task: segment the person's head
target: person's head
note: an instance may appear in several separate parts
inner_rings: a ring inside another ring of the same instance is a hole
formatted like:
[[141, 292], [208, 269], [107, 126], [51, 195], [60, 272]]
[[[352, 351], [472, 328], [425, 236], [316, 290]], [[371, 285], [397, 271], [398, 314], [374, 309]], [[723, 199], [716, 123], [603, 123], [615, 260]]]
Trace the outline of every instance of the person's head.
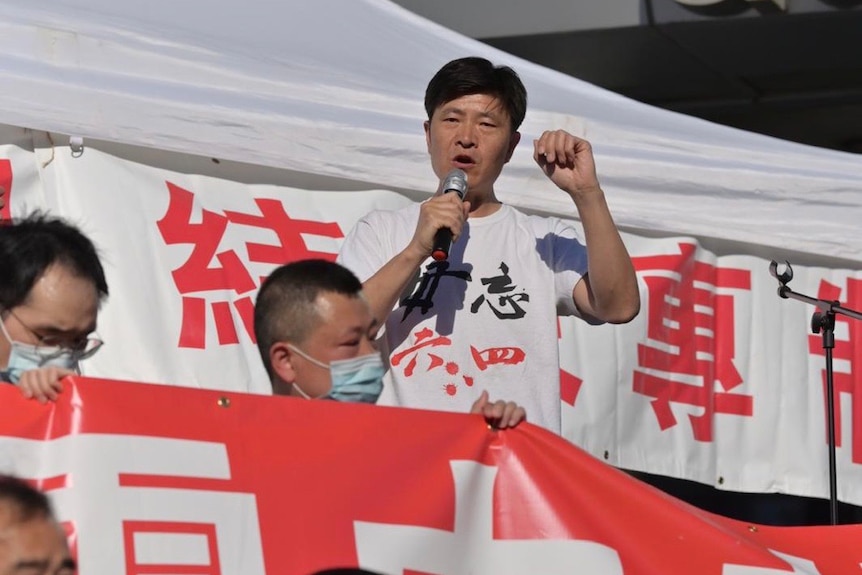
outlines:
[[71, 575], [77, 571], [69, 549], [65, 533], [54, 517], [48, 498], [42, 493], [15, 477], [0, 475], [0, 575], [22, 574], [43, 575]]
[[9, 224], [0, 226], [0, 331], [0, 367], [16, 377], [22, 371], [49, 364], [75, 369], [79, 360], [95, 351], [100, 343], [91, 336], [95, 330], [100, 303], [109, 293], [103, 269], [93, 243], [76, 227], [59, 218], [36, 212]]
[[496, 66], [485, 58], [467, 57], [451, 61], [443, 66], [430, 81], [425, 91], [425, 107], [428, 119], [425, 123], [426, 142], [435, 174], [441, 179], [453, 168], [461, 168], [467, 173], [470, 192], [486, 194], [490, 192], [505, 163], [509, 161], [520, 138], [518, 130], [526, 114], [527, 98], [526, 89], [515, 71], [508, 66]]
[[254, 329], [260, 354], [272, 384], [274, 394], [303, 396], [307, 398], [332, 397], [337, 399], [374, 402], [381, 391], [383, 363], [373, 343], [377, 325], [362, 294], [362, 285], [353, 273], [336, 263], [318, 259], [311, 259], [290, 263], [277, 268], [263, 283], [257, 295], [254, 317]]

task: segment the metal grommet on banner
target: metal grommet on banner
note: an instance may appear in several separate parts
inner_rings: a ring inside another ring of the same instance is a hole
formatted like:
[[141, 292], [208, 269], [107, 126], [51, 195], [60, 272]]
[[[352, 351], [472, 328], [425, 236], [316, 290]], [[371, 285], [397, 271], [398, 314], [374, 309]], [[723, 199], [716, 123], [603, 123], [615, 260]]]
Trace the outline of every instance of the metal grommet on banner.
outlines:
[[717, 481], [719, 485], [723, 485], [724, 481], [724, 478], [721, 476], [720, 476]]
[[608, 460], [609, 458], [609, 451], [607, 450], [605, 450], [603, 456], [605, 460]]
[[757, 533], [759, 531], [756, 525], [749, 525], [748, 528], [749, 531], [753, 533]]
[[71, 154], [73, 158], [78, 158], [83, 154], [84, 150], [84, 144], [83, 137], [79, 136], [71, 136], [69, 140], [69, 144], [72, 154]]
[[218, 407], [229, 408], [231, 404], [230, 398], [226, 397], [223, 396], [218, 399], [217, 403]]

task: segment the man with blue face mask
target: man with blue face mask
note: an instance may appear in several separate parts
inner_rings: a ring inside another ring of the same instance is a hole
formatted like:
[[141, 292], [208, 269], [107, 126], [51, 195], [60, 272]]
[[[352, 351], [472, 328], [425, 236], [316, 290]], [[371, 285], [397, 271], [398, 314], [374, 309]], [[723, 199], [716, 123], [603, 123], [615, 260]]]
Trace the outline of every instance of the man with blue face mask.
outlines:
[[[272, 384], [274, 394], [313, 399], [330, 399], [349, 402], [375, 403], [383, 388], [384, 364], [374, 342], [378, 327], [362, 294], [362, 285], [353, 273], [337, 263], [313, 259], [294, 262], [277, 268], [264, 282], [259, 291], [255, 306], [254, 325], [258, 348]], [[501, 401], [491, 402], [485, 393], [472, 406], [471, 413], [480, 413], [498, 428], [513, 427], [525, 419], [524, 409], [511, 402]]]
[[104, 272], [92, 242], [75, 227], [62, 220], [39, 213], [0, 226], [0, 351], [0, 380], [17, 385], [25, 396], [43, 402], [55, 399], [62, 389], [60, 379], [77, 372], [79, 361], [96, 353], [102, 342], [94, 335], [99, 305], [108, 293]]

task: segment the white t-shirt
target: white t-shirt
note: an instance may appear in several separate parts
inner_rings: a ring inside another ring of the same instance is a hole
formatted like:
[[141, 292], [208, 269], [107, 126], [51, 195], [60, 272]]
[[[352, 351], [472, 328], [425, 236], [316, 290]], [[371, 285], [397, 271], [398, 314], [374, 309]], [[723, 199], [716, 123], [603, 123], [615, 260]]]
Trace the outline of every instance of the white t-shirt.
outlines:
[[[421, 264], [418, 277], [409, 284], [389, 316], [382, 336], [381, 349], [389, 361], [392, 385], [386, 387], [377, 404], [466, 412], [483, 389], [488, 391], [491, 400], [515, 401], [526, 409], [528, 421], [560, 433], [560, 388], [557, 315], [578, 315], [572, 296], [573, 288], [587, 270], [586, 250], [574, 229], [559, 219], [525, 215], [506, 205], [487, 217], [469, 217], [458, 241], [452, 245], [447, 262], [436, 262], [430, 258]], [[414, 204], [395, 211], [375, 211], [362, 218], [346, 237], [337, 260], [354, 272], [363, 282], [408, 245], [415, 231], [421, 204]]]

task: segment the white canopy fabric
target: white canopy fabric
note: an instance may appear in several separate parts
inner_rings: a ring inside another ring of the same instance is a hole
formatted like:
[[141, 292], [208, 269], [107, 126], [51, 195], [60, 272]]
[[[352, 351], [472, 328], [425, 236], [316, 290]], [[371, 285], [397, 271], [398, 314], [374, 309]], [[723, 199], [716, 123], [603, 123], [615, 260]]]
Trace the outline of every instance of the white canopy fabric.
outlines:
[[862, 157], [800, 145], [721, 126], [644, 105], [510, 55], [431, 23], [385, 0], [246, 1], [160, 0], [138, 3], [109, 0], [47, 0], [27, 3], [0, 0], [0, 121], [7, 125], [134, 147], [197, 155], [282, 170], [293, 185], [350, 189], [389, 188], [421, 195], [433, 192], [437, 183], [429, 165], [422, 133], [424, 87], [443, 63], [464, 55], [480, 55], [517, 69], [529, 90], [530, 105], [520, 146], [497, 186], [500, 199], [531, 211], [575, 215], [567, 197], [546, 181], [532, 161], [532, 140], [546, 129], [564, 128], [593, 142], [600, 177], [618, 225], [636, 234], [693, 235], [723, 253], [753, 253], [780, 260], [790, 253], [821, 265], [853, 267], [862, 260], [862, 238], [857, 229], [862, 216]]

